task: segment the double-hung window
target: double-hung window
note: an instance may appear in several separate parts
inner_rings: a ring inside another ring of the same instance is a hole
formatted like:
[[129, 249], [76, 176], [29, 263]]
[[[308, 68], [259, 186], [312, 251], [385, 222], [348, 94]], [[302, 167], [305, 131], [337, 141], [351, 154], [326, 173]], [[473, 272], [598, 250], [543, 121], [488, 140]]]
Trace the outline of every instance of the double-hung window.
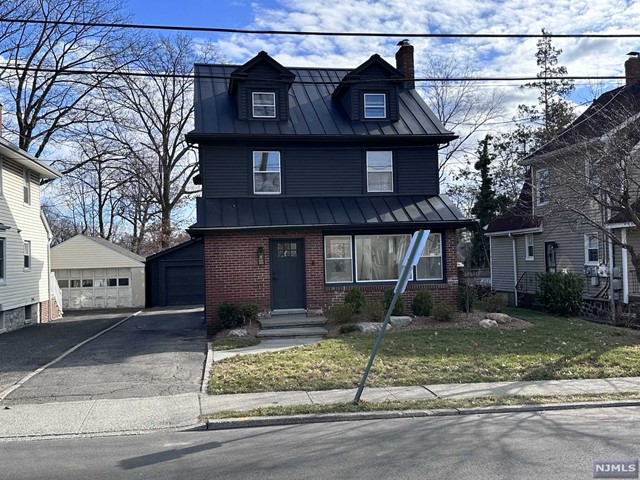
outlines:
[[442, 244], [441, 246], [441, 234], [437, 233], [431, 233], [428, 237], [427, 242], [416, 267], [416, 276], [417, 280], [443, 280]]
[[533, 261], [534, 259], [534, 238], [533, 234], [525, 234], [525, 260], [529, 261]]
[[30, 174], [29, 170], [24, 169], [23, 174], [23, 200], [24, 204], [31, 205], [31, 183]]
[[367, 192], [393, 192], [393, 157], [391, 151], [367, 151], [366, 156], [367, 182]]
[[594, 233], [595, 234], [585, 234], [584, 239], [585, 265], [598, 265], [599, 259], [599, 248], [598, 235]]
[[364, 119], [383, 119], [387, 117], [386, 94], [382, 93], [364, 93]]
[[325, 279], [326, 283], [350, 283], [353, 281], [352, 258], [352, 243], [351, 236], [327, 236], [325, 239]]
[[276, 96], [274, 92], [252, 92], [252, 112], [253, 118], [276, 118]]
[[550, 189], [549, 170], [547, 169], [541, 169], [536, 172], [537, 201], [537, 205], [543, 205], [548, 203], [549, 199], [549, 187]]
[[274, 151], [253, 151], [253, 172], [254, 194], [281, 194], [281, 171], [280, 152]]
[[23, 266], [25, 271], [31, 269], [31, 241], [24, 241], [23, 244]]

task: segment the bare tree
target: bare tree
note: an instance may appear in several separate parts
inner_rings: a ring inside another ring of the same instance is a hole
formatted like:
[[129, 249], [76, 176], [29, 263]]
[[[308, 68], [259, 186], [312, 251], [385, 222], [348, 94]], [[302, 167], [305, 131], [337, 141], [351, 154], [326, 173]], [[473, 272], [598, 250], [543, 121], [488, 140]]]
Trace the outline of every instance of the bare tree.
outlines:
[[[123, 76], [111, 79], [107, 87], [100, 90], [102, 97], [100, 102], [111, 122], [110, 136], [126, 149], [128, 160], [122, 168], [140, 184], [131, 191], [140, 198], [146, 199], [127, 215], [140, 239], [156, 212], [159, 216], [160, 232], [160, 248], [167, 248], [174, 229], [172, 217], [198, 189], [193, 185], [192, 180], [197, 170], [197, 161], [192, 147], [185, 142], [184, 135], [193, 127], [193, 63], [210, 61], [216, 57], [215, 52], [206, 45], [196, 44], [190, 37], [178, 35], [174, 37], [154, 37], [151, 52], [135, 64], [136, 70], [149, 76]], [[151, 200], [156, 208], [152, 208], [147, 200]]]
[[503, 112], [502, 103], [502, 95], [495, 90], [490, 90], [480, 87], [477, 82], [471, 80], [455, 81], [446, 79], [463, 78], [471, 78], [477, 75], [477, 71], [469, 61], [465, 62], [449, 57], [443, 58], [429, 57], [424, 68], [420, 70], [419, 75], [426, 78], [442, 78], [443, 80], [432, 81], [424, 84], [421, 90], [428, 103], [445, 127], [457, 134], [459, 138], [451, 142], [444, 150], [444, 154], [440, 156], [439, 168], [441, 181], [444, 179], [447, 167], [452, 163], [452, 159], [456, 158], [460, 160], [466, 155], [473, 155], [480, 137], [479, 132], [487, 123], [502, 117]]
[[0, 79], [12, 106], [14, 123], [8, 122], [17, 136], [18, 146], [38, 157], [42, 155], [51, 141], [64, 139], [73, 134], [73, 126], [90, 118], [91, 107], [87, 97], [113, 73], [121, 70], [141, 52], [131, 47], [132, 43], [129, 36], [121, 29], [113, 25], [124, 20], [119, 0], [24, 0], [12, 13], [19, 13], [31, 20], [37, 20], [42, 23], [1, 22], [8, 33], [0, 37], [0, 52], [5, 52], [6, 60], [0, 66]]

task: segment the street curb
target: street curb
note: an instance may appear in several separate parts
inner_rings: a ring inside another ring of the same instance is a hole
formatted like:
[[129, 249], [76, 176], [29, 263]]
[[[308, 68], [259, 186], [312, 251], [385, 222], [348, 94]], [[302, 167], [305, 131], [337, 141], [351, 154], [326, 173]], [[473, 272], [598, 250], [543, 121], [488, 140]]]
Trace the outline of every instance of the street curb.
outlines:
[[221, 430], [288, 425], [356, 421], [450, 416], [477, 415], [503, 413], [516, 413], [573, 410], [595, 408], [632, 407], [640, 406], [640, 400], [622, 401], [584, 402], [545, 404], [511, 405], [499, 406], [451, 408], [427, 410], [413, 410], [319, 414], [243, 418], [212, 420], [206, 420], [206, 430]]
[[203, 374], [200, 391], [201, 394], [206, 395], [207, 393], [208, 382], [210, 377], [211, 368], [213, 367], [213, 346], [212, 342], [207, 342], [207, 352], [205, 360], [205, 364]]

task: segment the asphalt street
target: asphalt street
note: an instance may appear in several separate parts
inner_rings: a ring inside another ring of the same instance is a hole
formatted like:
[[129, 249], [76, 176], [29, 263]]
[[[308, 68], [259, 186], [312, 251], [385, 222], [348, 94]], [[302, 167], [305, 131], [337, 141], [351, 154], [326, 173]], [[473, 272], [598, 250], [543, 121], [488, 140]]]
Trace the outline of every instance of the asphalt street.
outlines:
[[[83, 346], [43, 372], [34, 377], [12, 393], [3, 401], [3, 405], [139, 397], [170, 395], [199, 391], [206, 351], [206, 331], [204, 326], [202, 308], [192, 309], [169, 309], [145, 311]], [[28, 335], [17, 338], [12, 333], [0, 336], [0, 342], [5, 342], [17, 352], [21, 352], [24, 344], [30, 344], [27, 351], [35, 353], [24, 356], [25, 360], [14, 361], [10, 356], [0, 365], [3, 370], [2, 383], [17, 379], [51, 360], [68, 348], [123, 318], [122, 314], [116, 318], [94, 320], [96, 327], [99, 323], [102, 328], [86, 326], [81, 333], [76, 327], [55, 335], [58, 348], [48, 348], [51, 353], [45, 356], [35, 354], [36, 350], [47, 345], [47, 336], [40, 336], [38, 341], [30, 341]]]
[[46, 478], [50, 480], [151, 478], [155, 480], [172, 479], [331, 479], [475, 479], [568, 480], [593, 478], [592, 469], [594, 460], [637, 459], [640, 454], [636, 435], [640, 427], [640, 407], [535, 413], [518, 413], [313, 424], [220, 431], [204, 431], [154, 434], [139, 436], [63, 439], [6, 443], [0, 443], [3, 478], [20, 479]]

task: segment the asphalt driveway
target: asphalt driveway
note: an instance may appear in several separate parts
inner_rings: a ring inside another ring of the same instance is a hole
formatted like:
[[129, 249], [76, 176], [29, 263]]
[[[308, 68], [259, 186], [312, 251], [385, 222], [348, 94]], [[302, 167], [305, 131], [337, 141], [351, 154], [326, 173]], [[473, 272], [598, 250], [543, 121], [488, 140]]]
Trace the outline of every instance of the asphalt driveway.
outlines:
[[[181, 309], [146, 310], [110, 331], [88, 343], [36, 376], [14, 391], [3, 401], [2, 405], [154, 396], [196, 392], [200, 389], [206, 353], [206, 332], [202, 308]], [[72, 346], [123, 319], [132, 312], [105, 313], [80, 316], [74, 321], [52, 324], [65, 326], [49, 329], [56, 334], [46, 336], [46, 329], [29, 328], [0, 336], [0, 391], [16, 382], [20, 378], [52, 360]]]

